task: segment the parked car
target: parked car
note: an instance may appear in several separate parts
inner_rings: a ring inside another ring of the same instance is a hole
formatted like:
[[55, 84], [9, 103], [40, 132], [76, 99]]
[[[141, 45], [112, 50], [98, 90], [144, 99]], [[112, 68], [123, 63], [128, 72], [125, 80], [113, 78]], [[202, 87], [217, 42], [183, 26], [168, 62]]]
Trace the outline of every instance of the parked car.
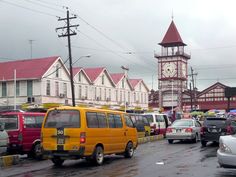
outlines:
[[201, 129], [201, 143], [204, 148], [207, 144], [207, 142], [219, 142], [220, 136], [229, 135], [234, 133], [235, 131], [231, 120], [226, 118], [212, 117], [206, 117], [203, 123], [203, 125]]
[[9, 144], [9, 139], [8, 134], [5, 130], [4, 125], [5, 124], [0, 122], [0, 155], [3, 155], [7, 153], [7, 149]]
[[8, 152], [12, 154], [15, 153], [25, 154], [25, 153], [32, 157], [39, 158], [41, 157], [40, 135], [41, 127], [42, 123], [45, 113], [26, 112], [22, 112], [20, 111], [18, 112], [8, 112], [0, 113], [0, 122], [5, 124], [5, 129], [8, 133], [9, 137], [9, 145]]
[[144, 115], [140, 114], [134, 114], [130, 113], [129, 116], [130, 114], [131, 119], [133, 122], [136, 128], [138, 133], [138, 137], [150, 136], [151, 132], [151, 130], [150, 125], [148, 120]]
[[167, 115], [158, 113], [145, 113], [144, 115], [148, 120], [150, 124], [151, 130], [151, 134], [155, 135], [158, 134], [163, 134], [165, 137], [166, 131], [166, 129], [171, 123]]
[[170, 127], [167, 128], [166, 134], [166, 138], [170, 144], [172, 144], [174, 140], [190, 140], [195, 143], [199, 140], [200, 140], [200, 135], [201, 125], [199, 121], [192, 119], [178, 119], [180, 120], [175, 120]]
[[228, 168], [232, 168], [230, 167], [236, 168], [236, 135], [234, 134], [235, 135], [222, 136], [220, 137], [219, 144], [219, 150], [218, 148], [217, 153], [218, 163], [219, 163], [221, 167]]

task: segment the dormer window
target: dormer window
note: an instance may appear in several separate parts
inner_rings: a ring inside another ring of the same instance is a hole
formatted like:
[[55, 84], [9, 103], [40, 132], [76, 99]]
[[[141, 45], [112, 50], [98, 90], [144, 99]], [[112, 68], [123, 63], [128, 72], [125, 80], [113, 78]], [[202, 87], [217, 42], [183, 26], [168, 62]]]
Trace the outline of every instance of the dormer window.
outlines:
[[102, 85], [104, 85], [104, 75], [102, 75]]
[[58, 79], [59, 75], [59, 72], [60, 66], [58, 65], [60, 64], [56, 65], [56, 76]]

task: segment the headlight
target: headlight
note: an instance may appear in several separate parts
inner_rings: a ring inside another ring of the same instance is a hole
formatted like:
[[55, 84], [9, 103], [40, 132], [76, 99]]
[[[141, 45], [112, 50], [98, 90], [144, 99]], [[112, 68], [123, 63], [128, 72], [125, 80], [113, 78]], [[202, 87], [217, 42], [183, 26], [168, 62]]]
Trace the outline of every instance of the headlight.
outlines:
[[220, 151], [223, 152], [228, 153], [232, 153], [230, 148], [225, 144], [221, 142], [219, 146]]

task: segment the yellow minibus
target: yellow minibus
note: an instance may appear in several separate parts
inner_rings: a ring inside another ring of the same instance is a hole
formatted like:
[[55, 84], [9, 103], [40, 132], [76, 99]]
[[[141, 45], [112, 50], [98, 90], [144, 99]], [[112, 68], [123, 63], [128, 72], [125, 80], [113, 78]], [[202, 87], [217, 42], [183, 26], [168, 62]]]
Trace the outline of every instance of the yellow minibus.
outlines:
[[41, 142], [44, 158], [51, 159], [55, 166], [61, 166], [66, 159], [77, 159], [84, 158], [92, 161], [97, 165], [101, 165], [104, 159], [104, 155], [115, 154], [122, 154], [127, 158], [131, 158], [138, 144], [138, 138], [137, 131], [130, 117], [126, 113], [118, 111], [100, 109], [80, 107], [76, 107], [64, 106], [66, 107], [61, 107], [49, 109], [44, 119], [41, 131]]

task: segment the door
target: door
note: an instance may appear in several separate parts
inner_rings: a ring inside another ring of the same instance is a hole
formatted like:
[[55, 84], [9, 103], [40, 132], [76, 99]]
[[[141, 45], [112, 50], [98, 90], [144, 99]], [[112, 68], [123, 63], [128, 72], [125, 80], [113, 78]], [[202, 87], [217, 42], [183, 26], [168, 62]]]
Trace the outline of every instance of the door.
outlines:
[[130, 141], [132, 141], [135, 147], [137, 146], [138, 138], [137, 129], [136, 129], [134, 124], [131, 119], [129, 115], [124, 115], [125, 122], [126, 138], [126, 144]]

